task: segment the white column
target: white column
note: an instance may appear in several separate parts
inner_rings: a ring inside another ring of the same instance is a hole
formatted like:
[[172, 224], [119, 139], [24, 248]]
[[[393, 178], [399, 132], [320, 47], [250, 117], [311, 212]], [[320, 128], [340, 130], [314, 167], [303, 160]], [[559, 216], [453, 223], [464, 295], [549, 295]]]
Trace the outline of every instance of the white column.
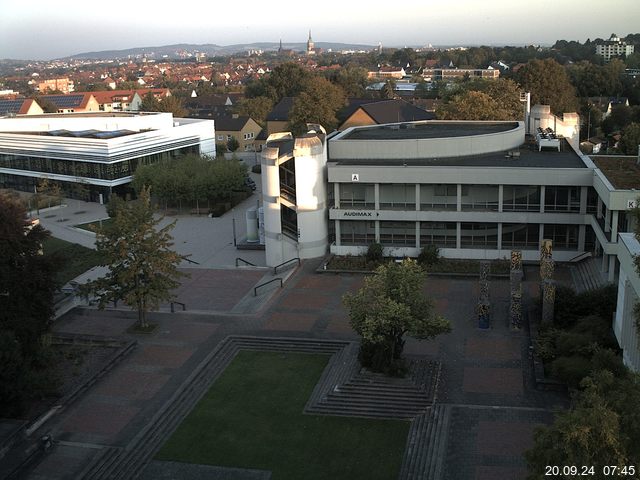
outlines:
[[379, 210], [380, 208], [380, 188], [379, 183], [375, 183], [374, 186], [374, 206], [375, 210]]
[[584, 225], [579, 225], [578, 244], [578, 250], [580, 251], [584, 251], [585, 249], [586, 230], [586, 226]]
[[415, 209], [416, 211], [420, 211], [420, 205], [421, 201], [420, 194], [420, 184], [416, 184], [415, 187]]
[[336, 209], [340, 209], [340, 183], [334, 183], [334, 204]]
[[462, 186], [461, 184], [457, 184], [457, 210], [458, 212], [462, 211]]
[[497, 248], [498, 250], [502, 250], [502, 232], [503, 228], [502, 223], [498, 223], [497, 232]]
[[539, 224], [539, 241], [538, 250], [540, 250], [543, 241], [545, 237], [544, 236], [544, 224]]
[[[504, 189], [504, 185], [500, 184], [498, 194], [499, 194], [498, 201], [498, 212], [503, 212], [503, 207]], [[499, 240], [499, 246], [500, 244], [500, 238]], [[501, 225], [499, 228], [501, 229]]]
[[609, 262], [608, 277], [608, 281], [612, 283], [615, 279], [615, 269], [617, 257], [616, 255], [610, 255]]
[[415, 234], [416, 238], [415, 243], [415, 247], [418, 249], [420, 249], [420, 223], [421, 222], [417, 221], [415, 223]]
[[340, 220], [334, 220], [335, 232], [335, 242], [336, 246], [341, 246], [341, 231]]
[[456, 222], [456, 226], [457, 230], [456, 235], [456, 247], [457, 249], [461, 249], [461, 222]]
[[580, 214], [584, 214], [583, 215], [587, 213], [587, 205], [588, 187], [584, 186], [580, 188]]
[[376, 243], [380, 243], [380, 221], [376, 220], [375, 223], [375, 241]]
[[619, 215], [619, 211], [612, 211], [611, 214], [611, 242], [616, 243], [617, 243], [618, 223]]
[[611, 210], [609, 209], [607, 209], [605, 215], [605, 232], [610, 232], [611, 230]]
[[544, 207], [545, 201], [546, 189], [545, 185], [542, 185], [540, 188], [540, 213], [544, 213]]

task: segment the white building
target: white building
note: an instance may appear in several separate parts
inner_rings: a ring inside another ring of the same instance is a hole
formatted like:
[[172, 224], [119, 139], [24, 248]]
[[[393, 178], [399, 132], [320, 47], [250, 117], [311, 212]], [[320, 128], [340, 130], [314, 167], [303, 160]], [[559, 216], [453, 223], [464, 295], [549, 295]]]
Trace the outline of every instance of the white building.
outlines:
[[152, 163], [190, 153], [215, 156], [215, 139], [214, 122], [210, 120], [174, 118], [171, 113], [80, 113], [76, 114], [50, 114], [0, 118], [0, 187], [31, 191], [43, 177], [59, 183], [65, 190], [74, 183], [81, 183], [89, 187], [92, 201], [107, 200], [112, 191], [125, 193], [138, 165]]
[[618, 257], [620, 264], [617, 305], [613, 327], [614, 333], [623, 352], [623, 359], [625, 364], [636, 372], [640, 370], [640, 354], [638, 332], [635, 321], [634, 308], [640, 299], [640, 278], [635, 268], [634, 258], [640, 254], [640, 244], [632, 233], [621, 233], [620, 237]]
[[596, 54], [602, 56], [606, 62], [609, 62], [612, 57], [628, 56], [634, 53], [634, 44], [628, 44], [620, 39], [616, 34], [612, 34], [609, 40], [603, 42], [596, 45]]

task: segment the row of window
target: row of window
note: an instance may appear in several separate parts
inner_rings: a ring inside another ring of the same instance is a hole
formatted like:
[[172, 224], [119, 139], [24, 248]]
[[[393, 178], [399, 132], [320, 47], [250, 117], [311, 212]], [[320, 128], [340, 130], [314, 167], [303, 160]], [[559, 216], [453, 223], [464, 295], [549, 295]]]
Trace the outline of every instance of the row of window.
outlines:
[[[428, 185], [420, 184], [419, 188], [420, 210], [457, 210], [458, 184], [434, 184]], [[474, 210], [499, 211], [499, 185], [461, 185], [461, 210]], [[502, 211], [540, 211], [541, 203], [541, 186], [517, 186], [505, 185], [503, 188]], [[416, 184], [379, 184], [379, 208], [387, 210], [416, 210]], [[546, 186], [544, 197], [544, 212], [569, 212], [580, 213], [580, 186]], [[339, 208], [358, 208], [371, 209], [375, 208], [375, 186], [371, 184], [339, 184]], [[587, 213], [596, 212], [597, 194], [591, 186], [587, 196]]]
[[65, 175], [76, 177], [112, 180], [131, 176], [139, 165], [151, 164], [177, 157], [190, 153], [199, 154], [199, 146], [191, 146], [169, 151], [111, 163], [101, 163], [27, 156], [0, 154], [0, 167], [36, 172]]
[[[457, 248], [457, 222], [419, 222], [419, 230], [416, 230], [416, 222], [379, 221], [380, 243], [387, 246], [416, 246], [416, 234], [419, 233], [420, 246], [435, 245], [441, 248]], [[460, 226], [460, 243], [462, 248], [498, 249], [498, 223], [462, 222]], [[502, 223], [502, 248], [538, 249], [540, 236], [540, 224], [518, 224]], [[375, 230], [375, 222], [357, 221], [340, 221], [340, 241], [342, 245], [368, 245], [376, 241]], [[561, 249], [578, 250], [578, 225], [566, 225], [544, 224], [544, 237], [553, 240], [554, 248]]]
[[[250, 140], [254, 138], [255, 136], [254, 132], [244, 133], [243, 136], [244, 140]], [[224, 141], [225, 139], [225, 135], [219, 134], [217, 136], [217, 140], [220, 141]], [[226, 141], [230, 141], [233, 137], [233, 136], [229, 134], [227, 135], [226, 136]]]

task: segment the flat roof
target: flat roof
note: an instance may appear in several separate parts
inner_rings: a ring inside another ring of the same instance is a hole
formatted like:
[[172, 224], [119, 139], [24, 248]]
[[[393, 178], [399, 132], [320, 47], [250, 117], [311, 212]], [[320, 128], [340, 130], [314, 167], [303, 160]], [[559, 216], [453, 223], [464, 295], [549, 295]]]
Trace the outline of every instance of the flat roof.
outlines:
[[61, 113], [49, 113], [34, 115], [28, 115], [12, 117], [11, 120], [17, 120], [26, 119], [24, 120], [39, 118], [93, 118], [98, 117], [102, 118], [117, 117], [130, 117], [154, 115], [160, 114], [162, 112], [139, 112], [83, 112]]
[[445, 122], [429, 121], [424, 123], [418, 122], [385, 125], [363, 128], [356, 128], [336, 140], [400, 140], [445, 138], [482, 135], [505, 132], [518, 128], [518, 122], [455, 122], [449, 121]]
[[561, 139], [561, 152], [554, 149], [538, 151], [536, 144], [526, 143], [521, 145], [517, 151], [520, 156], [512, 156], [508, 153], [514, 149], [476, 155], [441, 158], [391, 159], [342, 159], [332, 160], [329, 148], [329, 162], [340, 165], [397, 166], [401, 165], [414, 166], [449, 166], [472, 167], [545, 168], [587, 168], [586, 165], [565, 139]]
[[637, 156], [590, 156], [594, 163], [603, 173], [615, 189], [640, 189], [640, 168]]

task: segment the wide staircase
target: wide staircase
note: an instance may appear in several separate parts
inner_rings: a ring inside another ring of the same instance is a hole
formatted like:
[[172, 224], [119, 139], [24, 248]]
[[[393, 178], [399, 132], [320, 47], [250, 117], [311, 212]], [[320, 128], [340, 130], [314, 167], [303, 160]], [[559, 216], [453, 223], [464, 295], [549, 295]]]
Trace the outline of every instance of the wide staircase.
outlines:
[[594, 258], [588, 258], [579, 262], [574, 263], [569, 266], [574, 286], [577, 293], [584, 292], [597, 289], [608, 284], [607, 272], [606, 274], [601, 271], [602, 257], [596, 257]]

